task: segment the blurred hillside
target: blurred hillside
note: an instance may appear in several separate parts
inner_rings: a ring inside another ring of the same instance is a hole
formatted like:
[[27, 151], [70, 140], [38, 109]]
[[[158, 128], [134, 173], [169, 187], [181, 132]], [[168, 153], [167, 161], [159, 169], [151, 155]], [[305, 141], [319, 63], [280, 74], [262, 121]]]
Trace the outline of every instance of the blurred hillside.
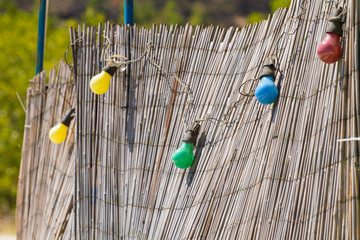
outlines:
[[[35, 75], [35, 64], [37, 37], [38, 9], [39, 1], [23, 0], [0, 0], [0, 30], [3, 37], [0, 42], [0, 69], [1, 73], [0, 86], [0, 164], [0, 223], [3, 215], [15, 212], [17, 184], [21, 155], [21, 151], [25, 114], [20, 103], [19, 98], [26, 105], [26, 90], [29, 85], [28, 81]], [[136, 0], [134, 6], [134, 18], [136, 23], [142, 26], [150, 26], [154, 23], [182, 24], [189, 22], [194, 25], [201, 24], [207, 25], [211, 24], [226, 27], [233, 25], [238, 26], [266, 18], [268, 13], [280, 7], [289, 6], [291, 0], [255, 0], [251, 1], [243, 0], [183, 0], [179, 1], [171, 0]], [[48, 70], [55, 66], [62, 57], [69, 44], [69, 37], [68, 30], [70, 26], [75, 26], [79, 23], [85, 23], [92, 25], [109, 20], [115, 23], [123, 23], [123, 1], [115, 0], [64, 0], [60, 1], [50, 0], [44, 62], [44, 69]]]

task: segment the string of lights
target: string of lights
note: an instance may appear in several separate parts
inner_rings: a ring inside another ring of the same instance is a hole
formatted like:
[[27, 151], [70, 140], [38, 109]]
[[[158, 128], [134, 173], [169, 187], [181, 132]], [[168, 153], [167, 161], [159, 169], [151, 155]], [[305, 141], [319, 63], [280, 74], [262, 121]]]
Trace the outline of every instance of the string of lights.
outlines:
[[[280, 62], [279, 58], [280, 52], [284, 49], [280, 49], [280, 43], [284, 36], [288, 36], [296, 34], [304, 21], [303, 17], [306, 13], [309, 6], [309, 2], [305, 0], [300, 3], [299, 12], [296, 16], [288, 18], [278, 31], [280, 34], [276, 40], [274, 52], [268, 55], [263, 62], [259, 77], [246, 80], [241, 84], [238, 90], [240, 97], [226, 106], [227, 108], [220, 118], [208, 117], [196, 119], [190, 123], [185, 122], [185, 118], [191, 106], [196, 113], [196, 107], [193, 102], [193, 92], [188, 83], [179, 78], [177, 74], [165, 70], [156, 60], [152, 58], [152, 53], [156, 49], [151, 41], [146, 44], [145, 51], [137, 58], [128, 60], [127, 58], [121, 55], [115, 54], [110, 55], [111, 41], [105, 34], [104, 37], [106, 47], [102, 57], [103, 62], [107, 62], [106, 66], [102, 68], [101, 72], [90, 79], [90, 88], [92, 92], [98, 95], [105, 94], [109, 89], [111, 79], [119, 68], [123, 73], [130, 64], [136, 63], [144, 59], [164, 75], [172, 77], [185, 89], [186, 95], [186, 102], [182, 117], [182, 121], [186, 131], [180, 147], [174, 152], [173, 157], [174, 164], [180, 168], [187, 168], [192, 165], [194, 159], [193, 152], [200, 129], [200, 124], [207, 121], [220, 126], [229, 126], [230, 118], [233, 111], [241, 104], [254, 97], [256, 98], [259, 103], [266, 105], [273, 104], [278, 98], [279, 94], [279, 90], [275, 83], [276, 76], [279, 72], [281, 79], [284, 75], [284, 71], [280, 69]], [[332, 12], [329, 17], [326, 12], [326, 17], [329, 23], [326, 39], [320, 44], [317, 52], [321, 60], [327, 63], [331, 63], [335, 62], [341, 57], [340, 38], [342, 34], [342, 24], [344, 21], [346, 12], [343, 7], [338, 5], [345, 5], [335, 1], [336, 8]], [[330, 56], [331, 60], [326, 60], [329, 56], [329, 51], [321, 52], [322, 47], [328, 49], [329, 41], [331, 46], [335, 46], [331, 54], [336, 56]], [[244, 90], [249, 84], [252, 86], [256, 85], [256, 89]], [[67, 55], [70, 49], [70, 45], [65, 53], [65, 59], [68, 64]], [[82, 40], [81, 36], [73, 44]], [[284, 31], [286, 26], [288, 26], [289, 30]], [[327, 1], [325, 7], [332, 1]], [[68, 118], [73, 115], [67, 113]], [[290, 26], [288, 24], [294, 24], [294, 27]], [[64, 123], [63, 119], [60, 123]]]

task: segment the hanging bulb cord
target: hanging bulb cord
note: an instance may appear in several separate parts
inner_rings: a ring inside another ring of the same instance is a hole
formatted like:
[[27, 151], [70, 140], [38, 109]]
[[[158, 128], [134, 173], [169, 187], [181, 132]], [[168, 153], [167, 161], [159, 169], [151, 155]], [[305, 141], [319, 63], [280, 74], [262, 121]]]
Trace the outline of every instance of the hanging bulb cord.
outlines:
[[[184, 110], [185, 113], [186, 113], [193, 104], [192, 99], [192, 92], [189, 85], [178, 77], [177, 74], [169, 72], [163, 68], [158, 64], [150, 57], [151, 53], [155, 48], [151, 41], [147, 43], [146, 48], [144, 52], [141, 56], [137, 58], [132, 60], [128, 60], [124, 57], [120, 55], [111, 55], [108, 59], [104, 53], [104, 61], [110, 62], [107, 64], [111, 66], [116, 66], [118, 69], [122, 66], [141, 61], [145, 57], [150, 63], [152, 65], [167, 76], [171, 76], [185, 89], [187, 96], [186, 104]], [[244, 101], [246, 97], [255, 96], [253, 95], [247, 95], [239, 100], [231, 102], [225, 114], [223, 114], [223, 117], [219, 119], [210, 117], [203, 119], [196, 119], [195, 122], [201, 122], [208, 121], [214, 124], [227, 125], [229, 124], [229, 118], [232, 112], [240, 103]], [[110, 39], [104, 35], [107, 42], [107, 46], [105, 52], [105, 53], [109, 52], [110, 47], [111, 43]], [[186, 126], [185, 119], [186, 114], [183, 114], [182, 118], [182, 122], [184, 126]], [[126, 61], [119, 61], [115, 59], [118, 58]]]
[[[151, 53], [155, 48], [151, 41], [147, 43], [146, 48], [142, 55], [135, 59], [130, 60], [120, 55], [112, 55], [106, 58], [106, 54], [109, 50], [111, 45], [111, 41], [108, 37], [104, 35], [104, 37], [107, 41], [107, 45], [104, 56], [104, 61], [108, 62], [108, 66], [114, 66], [118, 68], [134, 63], [138, 62], [145, 58], [155, 67], [160, 71], [166, 75], [174, 77], [177, 82], [185, 89], [187, 96], [186, 104], [184, 111], [186, 113], [191, 105], [193, 105], [192, 100], [192, 92], [189, 85], [178, 77], [175, 73], [171, 73], [164, 69], [158, 64], [150, 57]], [[232, 101], [229, 105], [229, 107], [226, 111], [221, 118], [208, 117], [201, 119], [194, 120], [199, 123], [207, 121], [214, 124], [223, 125], [230, 125], [229, 119], [234, 109], [236, 109], [239, 104], [243, 102], [250, 97], [253, 97], [255, 91], [254, 89], [247, 92], [242, 91], [243, 86], [251, 82], [258, 81], [261, 79], [259, 78], [257, 79], [250, 79], [242, 83], [238, 91], [243, 96], [238, 100]], [[185, 114], [183, 114], [182, 119], [183, 125], [186, 126], [185, 119]], [[274, 68], [282, 74], [280, 70], [276, 67]], [[125, 61], [119, 61], [115, 59], [123, 59]], [[122, 67], [123, 72], [127, 67]], [[275, 63], [276, 62], [274, 58]]]
[[[259, 78], [254, 79], [256, 78], [249, 79], [243, 82], [240, 86], [238, 91], [239, 93], [240, 94], [246, 97], [254, 97], [255, 95], [255, 89], [251, 89], [247, 92], [246, 92], [242, 90], [247, 84], [257, 82], [261, 80], [261, 77], [257, 77]], [[269, 57], [273, 62], [273, 66], [275, 71], [280, 73], [280, 76], [283, 76], [283, 72], [275, 65], [279, 65], [277, 60], [279, 59], [275, 56], [277, 55], [273, 55]], [[266, 59], [264, 62], [265, 63]], [[257, 85], [256, 83], [255, 85]], [[275, 74], [276, 76], [276, 73]]]
[[[243, 96], [239, 100], [231, 102], [228, 109], [224, 115], [222, 119], [210, 118], [200, 119], [196, 120], [200, 122], [203, 121], [209, 121], [215, 124], [225, 125], [229, 125], [229, 118], [232, 112], [240, 103], [245, 101], [246, 99], [251, 98], [255, 96], [255, 88], [253, 88], [248, 91], [247, 92], [243, 90], [248, 84], [252, 84], [252, 86], [256, 86], [256, 83], [260, 81], [260, 77], [256, 78], [249, 79], [243, 82], [240, 86], [238, 90], [239, 94]], [[280, 78], [284, 75], [282, 70], [280, 70], [278, 55], [280, 51], [279, 46], [280, 40], [286, 35], [292, 35], [296, 33], [300, 27], [302, 22], [302, 16], [305, 14], [309, 4], [307, 0], [301, 1], [301, 9], [299, 14], [294, 17], [288, 18], [285, 23], [280, 27], [280, 33], [286, 25], [291, 22], [298, 20], [298, 23], [295, 29], [290, 32], [284, 31], [278, 38], [276, 42], [276, 46], [275, 53], [269, 57], [273, 60], [275, 70], [280, 73]]]
[[[107, 60], [106, 55], [105, 53], [104, 56], [104, 61], [108, 62], [109, 67], [110, 66], [116, 66], [117, 68], [141, 61], [144, 57], [148, 60], [150, 64], [156, 68], [165, 75], [174, 77], [174, 78], [185, 90], [187, 95], [186, 99], [187, 98], [185, 107], [184, 112], [186, 113], [191, 105], [193, 105], [192, 102], [192, 92], [189, 85], [178, 77], [177, 74], [169, 72], [168, 71], [164, 69], [152, 59], [150, 55], [153, 50], [155, 50], [155, 47], [151, 41], [147, 43], [145, 50], [142, 54], [142, 55], [135, 59], [129, 60], [127, 60], [127, 58], [120, 55], [111, 55]], [[106, 36], [104, 34], [104, 37], [107, 41], [107, 46], [105, 52], [106, 54], [109, 50], [111, 45], [110, 39]], [[185, 125], [185, 115], [187, 114], [183, 114], [182, 119], [183, 124]], [[124, 71], [127, 67], [124, 67], [120, 70]], [[125, 61], [119, 61], [115, 59], [121, 59]]]
[[74, 71], [73, 64], [70, 64], [69, 62], [68, 55], [72, 47], [76, 45], [78, 42], [82, 41], [83, 37], [78, 37], [80, 38], [77, 38], [75, 42], [70, 44], [70, 46], [69, 44], [65, 52], [64, 53], [64, 58], [65, 62], [68, 66], [71, 72], [74, 73]]
[[[106, 54], [110, 51], [111, 43], [110, 39], [105, 35], [103, 36], [106, 42], [105, 52], [102, 58], [104, 62], [108, 62], [107, 66], [114, 66], [121, 69], [121, 71], [125, 71], [127, 65], [141, 61], [144, 58], [149, 61], [150, 64], [156, 68], [165, 75], [173, 77], [185, 90], [187, 96], [186, 99], [186, 104], [184, 110], [185, 114], [183, 114], [182, 119], [183, 125], [186, 126], [185, 119], [186, 114], [190, 107], [194, 105], [193, 103], [192, 96], [193, 93], [188, 83], [180, 79], [177, 74], [168, 71], [164, 69], [157, 63], [151, 57], [151, 52], [156, 49], [151, 41], [147, 43], [145, 50], [139, 57], [131, 60], [127, 60], [127, 58], [121, 55], [116, 54], [110, 55], [107, 59]], [[221, 119], [209, 117], [205, 119], [198, 119], [194, 121], [201, 122], [208, 121], [214, 124], [228, 125], [229, 121], [229, 117], [234, 109], [238, 106], [238, 104], [244, 101], [245, 97], [254, 96], [253, 92], [249, 94], [247, 94], [240, 92], [240, 94], [245, 95], [240, 100], [234, 101], [230, 104], [228, 109]], [[74, 74], [74, 70], [68, 59], [68, 55], [71, 48], [73, 46], [79, 42], [82, 41], [83, 37], [79, 37], [75, 42], [68, 46], [68, 47], [64, 54], [64, 58], [66, 63], [69, 67]], [[243, 86], [246, 82], [242, 84]]]
[[[293, 35], [297, 32], [300, 27], [302, 23], [302, 16], [305, 14], [309, 4], [307, 0], [303, 0], [305, 1], [302, 1], [300, 7], [301, 9], [299, 14], [294, 17], [292, 17], [288, 18], [285, 22], [280, 28], [279, 32], [283, 33], [276, 39], [275, 53], [269, 56], [274, 63], [274, 67], [276, 71], [280, 73], [280, 78], [284, 75], [282, 70], [280, 68], [279, 58], [278, 56], [281, 49], [279, 48], [279, 44], [282, 38], [286, 35], [288, 36]], [[245, 97], [254, 97], [255, 93], [255, 89], [251, 89], [247, 92], [243, 91], [242, 89], [246, 87], [246, 85], [251, 84], [252, 82], [252, 86], [256, 86], [257, 84], [256, 83], [260, 81], [260, 77], [256, 78], [252, 78], [245, 81], [240, 85], [238, 92]], [[288, 23], [295, 22], [297, 19], [298, 23], [294, 29], [290, 31], [287, 31], [281, 32], [284, 31], [283, 30]], [[240, 101], [243, 99], [239, 100]]]
[[[280, 28], [279, 32], [282, 32], [280, 36], [278, 38], [276, 42], [275, 50], [274, 54], [270, 56], [276, 64], [275, 67], [278, 71], [282, 73], [283, 72], [279, 70], [279, 63], [278, 59], [279, 60], [278, 56], [281, 49], [280, 50], [279, 45], [281, 40], [285, 35], [290, 36], [295, 34], [299, 29], [302, 23], [302, 16], [305, 15], [307, 9], [309, 5], [308, 1], [306, 0], [305, 0], [301, 2], [300, 9], [300, 13], [294, 17], [292, 17], [288, 18], [285, 22]], [[283, 31], [283, 30], [288, 23], [290, 23], [294, 22], [297, 21], [297, 23], [296, 27], [292, 30], [290, 28], [290, 31]]]
[[341, 18], [339, 17], [343, 17], [346, 12], [347, 7], [344, 1], [345, 0], [337, 1], [327, 0], [329, 1], [325, 1], [325, 5], [324, 8], [326, 8], [329, 3], [335, 2], [335, 6], [331, 11], [334, 9], [338, 8], [342, 8], [342, 11], [336, 16], [330, 16], [328, 12], [329, 11], [325, 11], [325, 13], [327, 21], [335, 20]]
[[[191, 105], [193, 105], [192, 100], [192, 92], [188, 83], [185, 82], [178, 77], [177, 74], [169, 72], [163, 68], [158, 64], [150, 57], [151, 53], [155, 48], [151, 41], [147, 43], [146, 48], [142, 55], [137, 58], [130, 60], [123, 56], [119, 55], [112, 55], [106, 58], [107, 53], [110, 51], [111, 43], [110, 39], [104, 34], [103, 36], [107, 43], [106, 46], [105, 53], [103, 56], [103, 61], [109, 63], [106, 65], [112, 66], [116, 66], [117, 68], [121, 68], [121, 71], [125, 71], [127, 65], [138, 62], [145, 58], [156, 68], [161, 72], [168, 76], [172, 76], [185, 90], [187, 95], [186, 99], [187, 98], [183, 116], [182, 117], [182, 121], [185, 127], [185, 116]], [[250, 79], [243, 82], [240, 86], [238, 90], [239, 94], [243, 96], [239, 100], [233, 101], [229, 104], [229, 108], [227, 110], [220, 119], [209, 117], [202, 119], [197, 119], [194, 121], [201, 122], [208, 121], [214, 124], [227, 125], [229, 124], [229, 118], [234, 109], [242, 102], [243, 102], [250, 97], [254, 97], [254, 88], [247, 92], [241, 90], [248, 84], [256, 82], [260, 80], [260, 78], [255, 79]], [[279, 67], [277, 66], [279, 63], [277, 55], [280, 50], [279, 47], [279, 43], [281, 39], [284, 35], [291, 35], [295, 34], [301, 25], [301, 18], [305, 13], [308, 5], [308, 1], [304, 0], [301, 4], [301, 11], [297, 16], [287, 19], [285, 23], [281, 26], [280, 31], [290, 22], [297, 20], [299, 20], [297, 27], [291, 32], [283, 32], [279, 37], [276, 42], [276, 48], [275, 53], [271, 57], [274, 61], [276, 63], [275, 68], [282, 76], [283, 74]], [[65, 60], [68, 64], [67, 58], [67, 54], [71, 46], [82, 40], [82, 36], [71, 45], [68, 48], [65, 55]], [[120, 61], [116, 59], [121, 59]]]
[[[185, 127], [185, 117], [189, 108], [193, 105], [192, 98], [192, 92], [190, 88], [189, 84], [180, 79], [175, 73], [171, 73], [164, 69], [158, 64], [150, 57], [151, 53], [155, 48], [151, 41], [147, 43], [146, 48], [142, 55], [135, 59], [129, 60], [125, 57], [120, 55], [112, 55], [107, 58], [106, 59], [106, 55], [110, 52], [111, 42], [108, 36], [104, 34], [103, 36], [106, 42], [106, 46], [105, 51], [103, 57], [103, 61], [109, 63], [106, 65], [112, 66], [116, 66], [117, 68], [121, 68], [121, 71], [125, 71], [127, 65], [138, 62], [145, 58], [156, 68], [161, 72], [168, 76], [172, 76], [185, 90], [187, 95], [186, 99], [187, 98], [183, 116], [182, 117], [182, 121]], [[208, 121], [214, 124], [227, 125], [229, 124], [229, 118], [234, 109], [242, 102], [243, 102], [250, 97], [253, 97], [255, 90], [253, 89], [247, 92], [245, 92], [242, 90], [246, 85], [260, 80], [260, 78], [255, 79], [251, 79], [247, 80], [241, 84], [238, 90], [239, 94], [243, 96], [239, 100], [233, 101], [229, 104], [229, 108], [227, 110], [220, 119], [209, 117], [202, 119], [197, 119], [194, 121], [201, 122]], [[275, 54], [271, 56], [278, 65], [278, 59], [277, 55], [279, 51], [278, 47], [280, 40], [285, 34], [290, 35], [294, 34], [299, 28], [301, 24], [301, 16], [305, 14], [308, 4], [308, 0], [304, 0], [301, 4], [301, 11], [297, 16], [289, 18], [282, 26], [280, 30], [281, 31], [287, 23], [291, 22], [297, 19], [299, 20], [299, 23], [295, 29], [291, 33], [287, 32], [282, 33], [277, 40]], [[65, 61], [68, 63], [67, 59], [67, 55], [69, 51], [71, 46], [75, 45], [77, 42], [82, 40], [82, 37], [80, 37], [72, 44], [68, 48], [65, 54]], [[275, 69], [283, 75], [279, 67], [275, 66]], [[71, 69], [73, 71], [72, 67], [68, 64]]]

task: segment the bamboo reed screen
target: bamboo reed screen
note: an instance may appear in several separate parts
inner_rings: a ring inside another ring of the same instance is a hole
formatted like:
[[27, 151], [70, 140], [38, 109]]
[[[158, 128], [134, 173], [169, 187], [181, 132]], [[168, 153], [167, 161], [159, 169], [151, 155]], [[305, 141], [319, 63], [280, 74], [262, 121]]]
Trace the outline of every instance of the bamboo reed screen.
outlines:
[[76, 153], [74, 141], [75, 137], [75, 131], [74, 124], [70, 125], [66, 142], [60, 145], [52, 144], [48, 138], [48, 133], [51, 127], [56, 124], [69, 107], [76, 105], [75, 97], [75, 89], [74, 82], [71, 78], [71, 72], [67, 65], [61, 61], [58, 68], [58, 72], [55, 67], [49, 74], [49, 81], [46, 85], [46, 73], [42, 72], [31, 80], [27, 93], [27, 107], [21, 165], [19, 177], [17, 200], [16, 222], [17, 228], [17, 239], [70, 239], [72, 234], [71, 232], [73, 212], [72, 212], [74, 189], [75, 157]]
[[[343, 57], [335, 64], [323, 64], [316, 55], [317, 46], [325, 35], [326, 19], [336, 3], [331, 1], [307, 1], [293, 0], [289, 9], [280, 9], [266, 21], [242, 28], [232, 28], [154, 25], [151, 29], [110, 24], [70, 29], [76, 90], [76, 140], [75, 183], [56, 183], [50, 191], [68, 191], [70, 187], [74, 188], [73, 214], [67, 213], [66, 217], [74, 220], [70, 230], [64, 231], [75, 239], [321, 239], [360, 239], [359, 184], [359, 142], [337, 142], [338, 139], [359, 136], [359, 106], [358, 1], [345, 0], [346, 21], [342, 43]], [[44, 126], [40, 121], [49, 117], [51, 124], [65, 111], [64, 102], [52, 101], [56, 104], [39, 119], [32, 115], [38, 125], [31, 133], [25, 132], [24, 149], [30, 151], [32, 155], [24, 154], [21, 175], [34, 169], [54, 167], [55, 161], [51, 160], [49, 166], [42, 162], [26, 167], [34, 157], [44, 161], [40, 154], [58, 155], [57, 164], [63, 164], [75, 154], [69, 144], [54, 146], [44, 139], [50, 126]], [[262, 64], [269, 55], [276, 59], [277, 72], [276, 83], [280, 90], [279, 100], [273, 104], [265, 106], [258, 103], [254, 97], [244, 96], [238, 92], [250, 92], [257, 86]], [[150, 41], [154, 45], [148, 56], [128, 65], [125, 71], [118, 70], [111, 82], [109, 91], [103, 95], [95, 95], [90, 91], [89, 81], [106, 63], [110, 55], [116, 54], [131, 59], [138, 59], [145, 51]], [[186, 170], [176, 169], [171, 160], [172, 153], [179, 147], [185, 128], [195, 120], [201, 120], [201, 129], [196, 149], [194, 166]], [[51, 222], [56, 217], [61, 220], [61, 216], [40, 201], [32, 208], [18, 200], [21, 206], [25, 205], [24, 213], [39, 217], [39, 206], [45, 206], [45, 211], [53, 211]], [[186, 89], [175, 78], [164, 71], [176, 74], [190, 88], [190, 103]], [[23, 182], [28, 184], [23, 194], [35, 183], [28, 176]], [[42, 144], [43, 153], [39, 153], [32, 144], [36, 141]], [[56, 200], [49, 198], [49, 207]], [[49, 225], [48, 217], [42, 221]], [[165, 71], [158, 70], [156, 63]]]

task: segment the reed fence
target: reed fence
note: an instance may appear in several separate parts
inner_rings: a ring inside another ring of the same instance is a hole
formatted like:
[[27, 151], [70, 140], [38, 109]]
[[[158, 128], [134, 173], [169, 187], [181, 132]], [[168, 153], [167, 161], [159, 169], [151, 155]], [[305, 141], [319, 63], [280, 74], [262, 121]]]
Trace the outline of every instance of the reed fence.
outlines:
[[71, 231], [73, 214], [74, 189], [75, 157], [76, 153], [74, 140], [75, 136], [75, 131], [74, 124], [71, 125], [68, 132], [68, 137], [65, 143], [58, 145], [51, 143], [48, 138], [48, 133], [51, 127], [56, 124], [68, 108], [76, 105], [75, 96], [75, 87], [73, 78], [71, 78], [71, 71], [65, 63], [61, 61], [58, 67], [49, 72], [49, 80], [46, 84], [46, 72], [42, 72], [33, 78], [30, 82], [30, 86], [27, 91], [27, 106], [22, 154], [22, 159], [19, 177], [17, 200], [16, 222], [17, 230], [17, 239], [70, 239], [73, 234]]
[[[75, 239], [360, 239], [359, 184], [359, 142], [337, 142], [338, 139], [359, 136], [359, 1], [349, 0], [344, 2], [346, 17], [342, 42], [343, 56], [336, 64], [326, 64], [317, 59], [316, 50], [325, 33], [328, 16], [337, 1], [319, 1], [293, 0], [289, 9], [280, 9], [264, 21], [243, 27], [226, 29], [214, 26], [180, 26], [154, 25], [150, 30], [136, 26], [103, 24], [92, 27], [82, 26], [70, 29], [76, 100], [72, 99], [72, 89], [67, 89], [72, 103], [76, 101], [76, 130], [65, 145], [52, 146], [44, 135], [50, 126], [45, 126], [28, 107], [28, 119], [38, 119], [32, 133], [25, 131], [24, 149], [23, 158], [20, 186], [27, 184], [18, 199], [18, 205], [26, 214], [29, 210], [34, 216], [45, 216], [39, 210], [42, 203], [32, 208], [23, 198], [31, 198], [30, 186], [40, 191], [42, 185], [31, 180], [32, 168], [41, 177], [38, 166], [51, 168], [40, 154], [65, 157], [55, 160], [60, 163], [74, 158], [73, 172], [68, 179], [76, 178], [73, 183], [52, 185], [53, 189], [68, 189], [65, 196], [74, 197], [71, 214], [67, 211], [67, 217], [73, 220], [70, 229], [65, 232]], [[271, 55], [276, 61], [276, 83], [281, 97], [273, 104], [264, 106], [258, 103], [251, 93], [255, 88], [264, 60]], [[196, 120], [200, 121], [201, 127], [193, 166], [186, 170], [176, 168], [171, 160], [172, 154], [180, 145], [183, 134], [189, 124]], [[89, 88], [90, 79], [102, 70], [112, 55], [120, 55], [136, 61], [127, 65], [124, 71], [118, 70], [111, 80], [109, 91], [103, 95], [94, 95]], [[49, 119], [58, 119], [65, 110], [65, 102], [50, 105], [53, 110], [46, 112]], [[40, 147], [26, 144], [34, 141], [43, 142], [42, 153], [37, 151]], [[68, 144], [75, 140], [75, 150]], [[39, 163], [24, 167], [34, 161]], [[55, 202], [50, 197], [49, 206]]]

